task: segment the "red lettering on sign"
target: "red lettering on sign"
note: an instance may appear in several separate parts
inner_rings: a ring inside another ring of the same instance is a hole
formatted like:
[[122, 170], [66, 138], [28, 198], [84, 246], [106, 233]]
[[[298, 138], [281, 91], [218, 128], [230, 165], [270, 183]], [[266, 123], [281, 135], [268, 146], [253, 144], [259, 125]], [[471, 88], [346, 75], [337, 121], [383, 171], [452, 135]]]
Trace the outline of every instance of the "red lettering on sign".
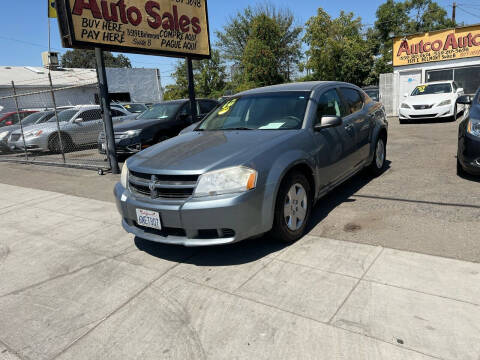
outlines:
[[[474, 36], [471, 41], [473, 42], [471, 43], [475, 46], [480, 46], [480, 34], [478, 34]], [[477, 39], [479, 39], [478, 43], [477, 40]]]
[[106, 0], [101, 0], [101, 4], [103, 17], [106, 21], [111, 21], [118, 22], [118, 17], [117, 8], [115, 3], [111, 3], [110, 6], [110, 13], [109, 15], [108, 4]]
[[410, 55], [410, 50], [408, 42], [405, 39], [401, 44], [399, 48], [399, 50], [397, 54], [397, 57], [402, 55], [403, 51], [404, 52], [408, 55]]
[[443, 43], [441, 40], [437, 40], [433, 42], [431, 46], [432, 50], [436, 52], [440, 51], [442, 49]]
[[145, 7], [147, 14], [153, 18], [153, 20], [149, 19], [147, 20], [150, 27], [154, 29], [158, 29], [162, 24], [162, 19], [159, 13], [158, 14], [155, 10], [156, 8], [159, 12], [160, 10], [160, 6], [157, 2], [153, 1], [148, 1], [145, 6]]
[[[137, 26], [142, 22], [142, 15], [139, 9], [135, 7], [131, 6], [133, 7], [129, 7], [127, 11], [127, 17], [129, 21], [132, 25]], [[135, 16], [132, 15], [136, 14], [135, 15]]]
[[195, 17], [193, 17], [191, 21], [193, 33], [197, 34], [201, 33], [202, 29], [200, 25], [200, 21], [199, 18]]
[[83, 14], [83, 10], [85, 9], [89, 9], [92, 13], [93, 17], [98, 19], [102, 19], [102, 14], [99, 8], [96, 0], [76, 0], [74, 6], [73, 14], [80, 16]]
[[453, 49], [457, 49], [458, 47], [457, 39], [456, 38], [454, 33], [452, 33], [447, 36], [443, 50], [447, 50], [451, 47]]

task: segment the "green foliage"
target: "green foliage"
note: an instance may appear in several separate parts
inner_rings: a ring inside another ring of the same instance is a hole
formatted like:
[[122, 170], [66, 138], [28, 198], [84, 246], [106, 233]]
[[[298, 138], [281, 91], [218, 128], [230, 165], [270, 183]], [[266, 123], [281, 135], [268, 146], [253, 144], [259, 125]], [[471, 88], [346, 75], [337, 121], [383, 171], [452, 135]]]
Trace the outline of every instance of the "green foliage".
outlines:
[[244, 78], [243, 87], [254, 85], [256, 87], [271, 85], [280, 83], [285, 80], [280, 72], [280, 59], [285, 50], [280, 42], [281, 30], [278, 24], [272, 19], [264, 15], [260, 15], [252, 21], [252, 28], [245, 47], [242, 62], [242, 67], [244, 71]]
[[454, 24], [448, 16], [447, 12], [433, 0], [409, 0], [398, 2], [391, 0], [387, 0], [384, 4], [380, 5], [376, 13], [377, 18], [374, 28], [368, 33], [368, 38], [375, 52], [377, 59], [372, 70], [371, 77], [378, 78], [379, 74], [393, 71], [392, 60], [393, 37], [444, 29], [454, 27]]
[[249, 39], [250, 39], [254, 21], [260, 17], [265, 17], [269, 18], [277, 24], [279, 33], [277, 41], [281, 49], [277, 63], [284, 78], [289, 81], [302, 57], [301, 48], [301, 40], [300, 35], [303, 28], [295, 25], [295, 18], [292, 12], [287, 9], [278, 9], [274, 6], [268, 4], [255, 7], [248, 7], [231, 17], [228, 22], [224, 27], [222, 31], [216, 31], [216, 35], [218, 39], [217, 46], [226, 60], [232, 62], [237, 70], [238, 78], [234, 76], [234, 80], [242, 81], [244, 70], [242, 67], [246, 48]]
[[[61, 63], [63, 68], [86, 68], [90, 69], [96, 67], [96, 62], [94, 50], [87, 50], [76, 49], [72, 50], [67, 50], [61, 59]], [[121, 54], [115, 56], [110, 52], [104, 52], [105, 66], [111, 68], [132, 68], [131, 63], [129, 59], [125, 56]]]
[[[226, 84], [226, 67], [223, 62], [219, 53], [217, 50], [212, 50], [212, 56], [210, 60], [193, 61], [193, 67], [196, 95], [198, 97], [216, 99], [223, 95]], [[187, 65], [185, 60], [181, 60], [177, 65], [175, 72], [171, 75], [174, 79], [175, 84], [166, 86], [164, 94], [164, 99], [169, 100], [188, 98], [188, 88]]]
[[362, 26], [360, 18], [354, 18], [354, 13], [346, 13], [342, 11], [337, 19], [333, 19], [321, 8], [319, 8], [316, 16], [309, 19], [306, 25], [306, 31], [304, 39], [308, 46], [307, 55], [308, 59], [305, 66], [307, 69], [312, 70], [312, 74], [308, 79], [321, 80], [335, 80], [349, 82], [359, 85], [365, 85], [372, 68], [374, 60], [372, 55], [371, 46], [362, 33]]

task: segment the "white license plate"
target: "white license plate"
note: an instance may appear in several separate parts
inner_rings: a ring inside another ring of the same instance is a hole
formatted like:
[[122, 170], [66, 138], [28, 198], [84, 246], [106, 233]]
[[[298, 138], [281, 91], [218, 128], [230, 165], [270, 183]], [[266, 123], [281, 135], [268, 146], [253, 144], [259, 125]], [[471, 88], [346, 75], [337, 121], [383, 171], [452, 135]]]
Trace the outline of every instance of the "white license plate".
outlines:
[[136, 209], [137, 219], [137, 223], [138, 225], [146, 227], [155, 229], [160, 230], [162, 229], [159, 213], [157, 212], [146, 210], [140, 209]]

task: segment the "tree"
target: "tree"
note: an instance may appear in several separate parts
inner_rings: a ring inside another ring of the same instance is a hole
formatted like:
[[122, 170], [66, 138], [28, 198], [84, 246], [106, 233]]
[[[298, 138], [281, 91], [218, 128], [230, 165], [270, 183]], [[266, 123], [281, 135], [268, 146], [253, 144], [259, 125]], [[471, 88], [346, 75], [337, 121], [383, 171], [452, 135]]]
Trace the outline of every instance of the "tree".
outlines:
[[[61, 59], [61, 63], [63, 68], [87, 68], [91, 69], [96, 67], [96, 63], [94, 50], [89, 50], [76, 49], [72, 50], [67, 50]], [[132, 66], [130, 60], [125, 56], [121, 54], [115, 56], [110, 52], [104, 52], [105, 67], [116, 68], [131, 68]]]
[[[226, 85], [226, 67], [221, 59], [220, 54], [217, 50], [212, 50], [212, 54], [211, 59], [198, 61], [193, 60], [193, 66], [196, 95], [197, 97], [212, 98], [217, 98], [221, 96]], [[188, 98], [188, 88], [187, 65], [185, 60], [181, 60], [177, 65], [175, 71], [171, 74], [174, 80], [174, 84], [166, 86], [164, 97], [165, 100], [171, 100], [184, 98]]]
[[431, 31], [454, 27], [454, 24], [448, 16], [447, 12], [433, 0], [408, 0], [401, 2], [397, 2], [393, 0], [387, 0], [384, 4], [380, 5], [376, 13], [377, 19], [375, 23], [374, 28], [369, 31], [368, 38], [376, 56], [375, 64], [372, 70], [371, 78], [378, 79], [380, 73], [393, 72], [392, 58], [393, 38], [399, 36]]
[[241, 76], [243, 72], [241, 65], [244, 58], [245, 49], [252, 30], [252, 23], [260, 16], [265, 16], [273, 20], [279, 27], [279, 36], [278, 41], [282, 50], [278, 62], [279, 69], [283, 74], [284, 78], [289, 82], [292, 77], [292, 75], [301, 59], [301, 40], [300, 35], [302, 31], [302, 27], [296, 26], [293, 13], [287, 9], [283, 9], [279, 10], [272, 5], [262, 5], [254, 8], [250, 6], [239, 12], [229, 19], [228, 23], [224, 26], [222, 31], [216, 31], [216, 35], [218, 39], [217, 46], [226, 60], [233, 62], [233, 65], [239, 70], [238, 72]]
[[309, 19], [306, 25], [306, 31], [304, 40], [309, 47], [307, 51], [307, 61], [305, 65], [307, 69], [312, 70], [312, 74], [306, 78], [310, 80], [340, 80], [356, 84], [361, 86], [366, 84], [374, 62], [372, 50], [371, 46], [362, 33], [362, 24], [360, 18], [354, 18], [354, 13], [346, 13], [342, 11], [337, 19], [333, 19], [321, 8], [319, 8], [316, 16]]
[[242, 59], [242, 67], [244, 70], [244, 76], [243, 87], [257, 87], [271, 85], [280, 83], [285, 80], [280, 71], [280, 60], [285, 50], [281, 43], [281, 28], [275, 20], [263, 14], [256, 17], [252, 22], [252, 28], [245, 47]]

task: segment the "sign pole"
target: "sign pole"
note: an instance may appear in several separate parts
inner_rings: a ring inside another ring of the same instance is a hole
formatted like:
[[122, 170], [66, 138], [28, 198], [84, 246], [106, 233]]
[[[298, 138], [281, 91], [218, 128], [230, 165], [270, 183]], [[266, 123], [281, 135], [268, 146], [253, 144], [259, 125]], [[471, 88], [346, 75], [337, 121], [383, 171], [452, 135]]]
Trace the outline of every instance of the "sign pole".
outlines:
[[96, 63], [98, 80], [100, 93], [100, 103], [102, 111], [106, 138], [106, 151], [110, 166], [113, 174], [120, 174], [118, 163], [114, 135], [111, 113], [107, 79], [103, 54], [103, 50], [99, 48], [95, 48]]
[[190, 105], [191, 110], [192, 122], [193, 123], [197, 122], [197, 111], [195, 95], [194, 79], [193, 70], [192, 60], [191, 57], [187, 57], [187, 62], [188, 82], [188, 86]]

